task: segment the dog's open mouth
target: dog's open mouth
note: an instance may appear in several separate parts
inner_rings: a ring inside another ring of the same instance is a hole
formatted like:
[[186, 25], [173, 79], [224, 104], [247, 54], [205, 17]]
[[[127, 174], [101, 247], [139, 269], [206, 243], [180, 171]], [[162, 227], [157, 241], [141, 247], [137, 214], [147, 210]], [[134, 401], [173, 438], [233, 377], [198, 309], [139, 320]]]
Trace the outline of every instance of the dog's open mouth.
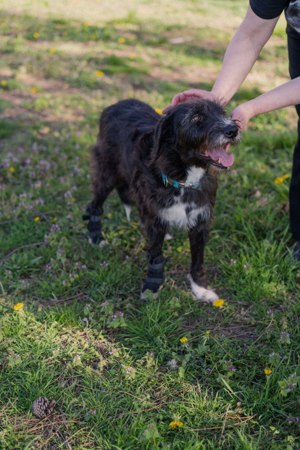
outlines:
[[206, 154], [210, 159], [211, 164], [218, 166], [216, 167], [224, 168], [228, 168], [232, 166], [234, 162], [234, 156], [233, 154], [229, 152], [231, 145], [232, 144], [228, 143], [223, 147], [218, 147], [211, 150], [208, 150]]

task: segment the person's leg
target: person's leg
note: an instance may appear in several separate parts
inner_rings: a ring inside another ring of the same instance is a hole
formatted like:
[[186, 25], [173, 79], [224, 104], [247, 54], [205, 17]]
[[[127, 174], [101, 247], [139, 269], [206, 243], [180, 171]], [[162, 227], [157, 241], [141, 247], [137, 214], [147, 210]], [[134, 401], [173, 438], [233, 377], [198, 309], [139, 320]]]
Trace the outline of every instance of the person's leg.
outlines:
[[[300, 260], [300, 105], [296, 105], [296, 109], [298, 116], [298, 136], [294, 151], [292, 173], [290, 188], [290, 193], [289, 197], [290, 201], [290, 228], [293, 239], [297, 242], [294, 251], [294, 255], [296, 259]], [[300, 76], [300, 34], [293, 32], [288, 32], [289, 67], [290, 75], [292, 79]]]

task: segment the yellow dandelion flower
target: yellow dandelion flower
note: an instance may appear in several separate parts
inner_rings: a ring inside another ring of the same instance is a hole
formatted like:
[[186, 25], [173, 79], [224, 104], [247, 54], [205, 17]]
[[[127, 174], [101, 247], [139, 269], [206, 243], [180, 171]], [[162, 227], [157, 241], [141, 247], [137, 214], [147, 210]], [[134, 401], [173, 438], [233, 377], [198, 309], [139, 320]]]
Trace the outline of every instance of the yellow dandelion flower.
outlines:
[[50, 128], [48, 127], [44, 127], [39, 130], [39, 134], [44, 135], [45, 135], [49, 134], [50, 130]]
[[1, 86], [5, 87], [6, 85], [7, 87], [7, 83], [8, 84], [6, 80], [2, 80], [1, 82]]
[[35, 218], [33, 219], [35, 223], [39, 223], [40, 221], [40, 217], [39, 216], [35, 216], [37, 217], [33, 217]]
[[163, 112], [161, 108], [157, 107], [156, 109], [155, 107], [155, 111], [160, 115], [164, 114], [163, 113]]
[[118, 39], [118, 43], [121, 44], [125, 44], [126, 40], [124, 37], [119, 37]]
[[225, 300], [221, 299], [218, 299], [216, 300], [212, 303], [215, 308], [223, 308], [225, 304]]
[[183, 344], [188, 343], [188, 338], [184, 336], [181, 338], [180, 337], [180, 342]]
[[31, 86], [31, 91], [34, 95], [35, 94], [38, 92], [38, 88], [34, 86], [32, 88]]
[[271, 375], [272, 371], [270, 368], [265, 368], [264, 371], [265, 375], [268, 375], [266, 376]]
[[170, 427], [174, 429], [180, 428], [184, 426], [182, 425], [184, 425], [182, 421], [176, 421], [178, 420], [174, 421], [176, 420], [172, 421], [169, 424]]
[[10, 165], [8, 168], [8, 171], [11, 173], [15, 173], [16, 170], [14, 166]]
[[57, 53], [57, 49], [55, 48], [50, 48], [49, 51], [50, 54], [56, 54]]
[[40, 33], [36, 32], [34, 34], [33, 32], [33, 37], [34, 39], [38, 39], [40, 37]]
[[83, 27], [87, 28], [91, 25], [87, 22], [85, 22], [81, 25], [83, 25]]
[[24, 308], [24, 304], [22, 303], [18, 303], [14, 305], [13, 308], [14, 311], [22, 311]]
[[274, 184], [278, 185], [283, 183], [285, 180], [289, 178], [289, 175], [287, 174], [284, 175], [280, 177], [278, 177], [274, 180]]
[[105, 76], [105, 73], [103, 71], [99, 70], [97, 71], [95, 72], [97, 73], [95, 73], [97, 77], [101, 77]]
[[136, 58], [136, 54], [132, 53], [131, 53], [128, 55], [129, 59], [133, 59], [132, 60]]

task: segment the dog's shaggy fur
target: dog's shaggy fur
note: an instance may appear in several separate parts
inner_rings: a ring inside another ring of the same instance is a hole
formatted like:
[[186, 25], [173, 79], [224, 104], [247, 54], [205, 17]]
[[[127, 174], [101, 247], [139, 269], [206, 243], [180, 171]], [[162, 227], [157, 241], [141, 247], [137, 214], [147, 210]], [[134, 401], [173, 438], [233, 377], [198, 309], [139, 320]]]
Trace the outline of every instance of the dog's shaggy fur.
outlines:
[[[92, 155], [93, 163], [92, 186], [94, 198], [87, 208], [88, 227], [91, 243], [99, 244], [103, 243], [100, 218], [104, 201], [112, 190], [116, 188], [128, 214], [131, 203], [136, 205], [148, 239], [148, 273], [142, 288], [141, 298], [146, 298], [145, 291], [149, 289], [155, 294], [162, 285], [164, 278], [164, 259], [162, 253], [162, 247], [168, 228], [174, 225], [188, 230], [191, 250], [191, 268], [189, 277], [193, 293], [198, 299], [209, 302], [215, 300], [218, 296], [212, 291], [207, 289], [203, 264], [204, 248], [212, 218], [217, 186], [216, 174], [220, 169], [230, 166], [233, 162], [233, 156], [228, 153], [229, 144], [234, 144], [238, 138], [238, 129], [235, 123], [226, 117], [222, 107], [216, 103], [205, 100], [176, 106], [161, 118], [150, 106], [137, 100], [123, 100], [105, 109], [102, 114], [98, 139]], [[180, 186], [177, 182], [186, 183], [187, 187]]]

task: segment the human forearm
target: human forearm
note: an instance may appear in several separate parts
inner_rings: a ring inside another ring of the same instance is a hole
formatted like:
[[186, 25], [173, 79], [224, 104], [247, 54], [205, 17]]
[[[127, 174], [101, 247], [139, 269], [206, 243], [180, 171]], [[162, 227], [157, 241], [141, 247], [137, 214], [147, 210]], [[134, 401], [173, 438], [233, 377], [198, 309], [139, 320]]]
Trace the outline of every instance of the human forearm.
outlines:
[[250, 112], [251, 117], [285, 107], [298, 104], [300, 103], [300, 77], [298, 77], [265, 93], [246, 103], [245, 104]]
[[248, 36], [241, 32], [237, 32], [237, 33], [229, 45], [225, 54], [221, 71], [212, 89], [213, 92], [222, 104], [226, 105], [237, 91], [249, 73], [257, 58], [261, 49], [254, 47], [253, 44]]
[[216, 81], [212, 90], [221, 103], [227, 104], [238, 89], [250, 71], [253, 65], [257, 59], [261, 50], [270, 37], [278, 19], [265, 20], [256, 16], [250, 7], [249, 8], [245, 18], [229, 45], [225, 54], [221, 71]]
[[249, 6], [246, 16], [227, 49], [224, 58], [222, 69], [215, 83], [212, 91], [207, 91], [199, 89], [191, 89], [180, 93], [174, 96], [170, 105], [165, 108], [165, 112], [178, 104], [188, 101], [192, 101], [196, 99], [207, 99], [220, 102], [222, 104], [227, 104], [238, 89], [248, 74], [256, 60], [261, 50], [270, 37], [278, 20], [278, 17], [273, 19], [261, 19], [255, 14]]
[[243, 130], [247, 127], [249, 120], [255, 116], [288, 106], [300, 104], [300, 76], [286, 83], [251, 100], [242, 104], [235, 108], [232, 114], [232, 118], [236, 120], [241, 130]]

